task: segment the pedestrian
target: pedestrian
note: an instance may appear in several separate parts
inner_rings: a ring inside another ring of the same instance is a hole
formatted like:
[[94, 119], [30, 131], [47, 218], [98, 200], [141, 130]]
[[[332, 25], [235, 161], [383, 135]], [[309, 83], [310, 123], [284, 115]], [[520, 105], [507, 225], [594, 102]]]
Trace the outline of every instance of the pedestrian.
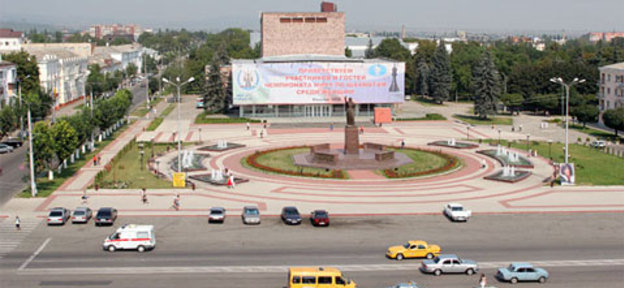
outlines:
[[141, 195], [142, 202], [143, 204], [147, 204], [148, 200], [147, 202], [146, 188], [142, 188]]
[[360, 134], [363, 134], [364, 133], [364, 129], [362, 125], [360, 125]]
[[180, 208], [180, 196], [178, 193], [176, 197], [174, 197], [173, 202], [173, 207], [177, 212]]
[[553, 188], [554, 186], [555, 180], [553, 179], [551, 179], [550, 183], [550, 187]]
[[101, 155], [100, 157], [98, 154], [98, 161], [97, 161], [101, 166], [102, 162]]
[[405, 145], [405, 142], [403, 138], [401, 141], [401, 149], [404, 149]]
[[235, 188], [234, 187], [234, 177], [230, 175], [228, 178], [227, 183], [228, 190], [229, 189]]
[[333, 121], [330, 125], [330, 131], [333, 131], [334, 129], [334, 125]]
[[263, 135], [264, 129], [261, 129], [260, 132], [260, 138], [263, 138], [264, 134]]
[[250, 128], [250, 123], [248, 122], [246, 122], [246, 130], [248, 130], [249, 132]]
[[16, 216], [15, 221], [15, 226], [17, 231], [21, 231], [21, 226], [20, 228], [21, 221], [19, 217], [20, 216]]
[[481, 159], [481, 168], [486, 168], [486, 161], [483, 159]]
[[521, 123], [518, 128], [520, 133], [521, 131], [522, 133], [523, 126]]
[[93, 158], [93, 165], [96, 166], [97, 166], [97, 156], [94, 155]]
[[82, 204], [85, 205], [87, 204], [88, 197], [86, 193], [86, 189], [84, 192], [83, 190], [83, 195], [81, 196]]
[[485, 287], [487, 284], [487, 279], [485, 275], [486, 274], [481, 274], [480, 281], [479, 279], [479, 284], [481, 288], [485, 288]]

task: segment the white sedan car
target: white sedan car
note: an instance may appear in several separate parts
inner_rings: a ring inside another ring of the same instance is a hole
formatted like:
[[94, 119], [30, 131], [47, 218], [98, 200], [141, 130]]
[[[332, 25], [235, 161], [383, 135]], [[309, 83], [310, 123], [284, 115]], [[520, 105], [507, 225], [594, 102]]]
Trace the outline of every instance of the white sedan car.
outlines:
[[471, 211], [464, 208], [462, 204], [456, 203], [449, 203], [445, 205], [444, 210], [444, 214], [448, 217], [453, 221], [468, 221], [468, 220], [471, 216]]

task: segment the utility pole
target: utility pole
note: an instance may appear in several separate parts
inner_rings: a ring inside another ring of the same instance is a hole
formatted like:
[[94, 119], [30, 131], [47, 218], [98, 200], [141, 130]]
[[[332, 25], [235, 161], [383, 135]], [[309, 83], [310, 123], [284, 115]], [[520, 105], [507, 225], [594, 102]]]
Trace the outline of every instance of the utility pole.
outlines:
[[31, 191], [31, 196], [36, 198], [37, 192], [36, 184], [35, 180], [34, 165], [33, 148], [32, 137], [33, 137], [32, 130], [31, 113], [30, 108], [30, 104], [28, 107], [27, 118], [28, 122], [29, 138], [29, 155], [30, 169]]
[[[23, 141], [24, 139], [23, 135], [24, 133], [23, 116], [23, 112], [22, 114], [20, 110], [20, 120], [19, 118], [20, 126], [20, 141], [24, 142]], [[21, 81], [17, 80], [18, 85], [18, 89], [19, 105], [21, 111], [22, 106], [21, 87]]]

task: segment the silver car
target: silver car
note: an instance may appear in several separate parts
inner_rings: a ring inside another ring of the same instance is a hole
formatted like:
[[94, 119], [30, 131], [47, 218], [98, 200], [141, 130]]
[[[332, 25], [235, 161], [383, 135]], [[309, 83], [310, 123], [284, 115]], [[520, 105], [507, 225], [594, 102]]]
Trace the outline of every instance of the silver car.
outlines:
[[73, 212], [72, 219], [72, 223], [87, 223], [90, 219], [92, 216], [92, 211], [90, 208], [86, 207], [77, 207]]
[[422, 262], [421, 271], [428, 273], [432, 273], [437, 276], [441, 275], [443, 273], [464, 273], [468, 275], [471, 275], [477, 272], [479, 268], [476, 262], [472, 260], [464, 259], [459, 258], [456, 254], [443, 254], [431, 260], [425, 260]]
[[210, 209], [210, 213], [208, 218], [208, 222], [211, 223], [217, 222], [219, 223], [223, 223], [225, 219], [226, 212], [225, 208], [221, 207], [213, 207]]
[[245, 206], [242, 213], [241, 218], [242, 216], [242, 222], [245, 224], [260, 224], [261, 222], [259, 209], [255, 206]]
[[47, 225], [51, 225], [56, 224], [62, 225], [66, 223], [69, 220], [70, 216], [70, 212], [68, 209], [61, 207], [56, 207], [51, 209], [47, 218]]
[[0, 153], [10, 153], [14, 151], [13, 147], [6, 144], [0, 144]]

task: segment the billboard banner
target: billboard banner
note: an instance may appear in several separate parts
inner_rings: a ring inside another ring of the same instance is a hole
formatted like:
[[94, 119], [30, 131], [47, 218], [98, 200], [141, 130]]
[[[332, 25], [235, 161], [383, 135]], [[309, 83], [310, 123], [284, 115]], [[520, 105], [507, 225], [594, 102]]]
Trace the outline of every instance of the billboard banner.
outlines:
[[266, 104], [343, 104], [346, 98], [352, 98], [357, 103], [400, 103], [404, 101], [405, 63], [380, 61], [376, 62], [356, 63], [327, 62], [319, 63], [310, 62], [304, 63], [232, 63], [233, 105]]
[[569, 164], [562, 163], [559, 168], [560, 174], [559, 172], [561, 186], [562, 185], [574, 185], [575, 183], [575, 168], [573, 163], [567, 163]]

